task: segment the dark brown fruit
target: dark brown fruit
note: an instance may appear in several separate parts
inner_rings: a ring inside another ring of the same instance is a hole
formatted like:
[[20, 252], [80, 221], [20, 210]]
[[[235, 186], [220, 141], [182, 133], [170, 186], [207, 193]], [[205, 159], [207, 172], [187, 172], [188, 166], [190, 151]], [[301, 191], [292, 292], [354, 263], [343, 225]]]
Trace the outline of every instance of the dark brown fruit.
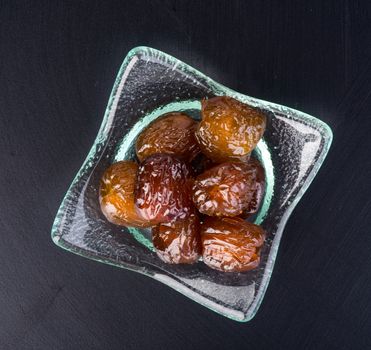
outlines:
[[253, 158], [250, 158], [249, 164], [256, 169], [256, 187], [249, 205], [243, 214], [243, 217], [248, 217], [256, 213], [260, 207], [262, 199], [263, 199], [265, 192], [265, 171], [261, 163], [256, 159], [252, 157]]
[[202, 255], [204, 263], [210, 267], [225, 272], [241, 272], [250, 270], [256, 268], [260, 262], [260, 249], [264, 242], [265, 236], [264, 230], [260, 226], [247, 222], [240, 218], [214, 218], [208, 217], [201, 226]]
[[216, 166], [199, 175], [194, 182], [192, 190], [193, 194], [193, 201], [200, 212], [210, 216], [236, 216], [242, 214], [244, 210], [248, 208], [256, 187], [256, 170], [248, 164], [240, 162], [228, 162]]
[[148, 227], [148, 222], [139, 216], [134, 205], [134, 191], [138, 168], [137, 164], [131, 161], [121, 161], [110, 166], [103, 175], [101, 180], [99, 198], [101, 209], [103, 213], [109, 221], [118, 225], [141, 227]]
[[156, 154], [146, 158], [139, 167], [135, 195], [135, 205], [140, 216], [147, 220], [153, 225], [160, 223], [170, 222], [177, 219], [183, 219], [191, 214], [192, 202], [190, 196], [190, 185], [189, 170], [184, 162], [172, 156], [164, 154]]
[[229, 160], [239, 160], [246, 161], [250, 153], [255, 147], [263, 135], [266, 125], [266, 117], [262, 112], [248, 105], [242, 103], [230, 97], [223, 96], [202, 100], [202, 119], [197, 128], [196, 136], [202, 151], [207, 157], [212, 159], [216, 162], [221, 162]]
[[188, 218], [168, 223], [162, 223], [152, 228], [152, 237], [154, 246], [157, 254], [164, 262], [174, 264], [191, 264], [197, 261], [201, 253], [200, 226], [199, 217], [195, 214], [191, 214]]
[[169, 113], [152, 122], [139, 136], [136, 143], [136, 153], [139, 160], [142, 161], [147, 157], [153, 154], [160, 153], [175, 155], [179, 158], [188, 161], [192, 160], [200, 151], [197, 141], [194, 134], [198, 123], [186, 114], [182, 113]]

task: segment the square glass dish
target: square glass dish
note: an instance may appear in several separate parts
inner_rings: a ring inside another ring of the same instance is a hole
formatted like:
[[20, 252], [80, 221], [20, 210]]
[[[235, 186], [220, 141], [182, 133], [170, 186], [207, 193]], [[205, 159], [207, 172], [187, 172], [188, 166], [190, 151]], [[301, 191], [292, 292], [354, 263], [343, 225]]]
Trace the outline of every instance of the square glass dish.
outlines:
[[[312, 181], [325, 158], [332, 140], [332, 131], [323, 121], [290, 108], [243, 95], [219, 84], [182, 62], [160, 51], [146, 47], [138, 47], [129, 52], [118, 73], [99, 132], [86, 160], [77, 174], [65, 196], [57, 214], [52, 230], [52, 240], [59, 246], [69, 251], [94, 260], [139, 272], [163, 283], [199, 303], [225, 316], [238, 321], [248, 321], [255, 315], [266, 291], [273, 268], [285, 224], [292, 211]], [[98, 200], [99, 181], [105, 169], [113, 162], [135, 158], [134, 145], [137, 135], [152, 121], [165, 112], [182, 111], [200, 119], [200, 99], [217, 95], [227, 95], [264, 110], [268, 117], [266, 133], [254, 152], [263, 164], [266, 174], [266, 192], [261, 208], [253, 220], [266, 230], [267, 236], [261, 255], [261, 265], [254, 270], [242, 273], [225, 273], [210, 269], [201, 262], [191, 265], [171, 265], [163, 263], [153, 251], [150, 230], [119, 227], [108, 222], [101, 212]]]

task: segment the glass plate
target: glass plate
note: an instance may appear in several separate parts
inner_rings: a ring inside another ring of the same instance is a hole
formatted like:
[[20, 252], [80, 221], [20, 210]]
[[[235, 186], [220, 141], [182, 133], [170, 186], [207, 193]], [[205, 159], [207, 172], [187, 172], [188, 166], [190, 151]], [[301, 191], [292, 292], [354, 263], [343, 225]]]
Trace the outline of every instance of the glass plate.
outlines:
[[[284, 226], [290, 214], [312, 181], [327, 154], [332, 138], [331, 129], [323, 122], [316, 118], [287, 107], [267, 102], [238, 93], [217, 83], [186, 64], [160, 51], [146, 47], [138, 47], [129, 52], [118, 73], [98, 135], [86, 159], [67, 192], [57, 214], [52, 230], [52, 239], [59, 246], [69, 251], [94, 260], [139, 272], [163, 283], [199, 303], [225, 316], [238, 321], [248, 321], [255, 315], [266, 291], [273, 268]], [[153, 251], [149, 230], [118, 227], [107, 222], [100, 211], [98, 200], [99, 179], [106, 168], [115, 161], [134, 158], [134, 144], [136, 137], [147, 125], [161, 114], [172, 111], [183, 111], [199, 119], [200, 98], [227, 95], [264, 110], [268, 116], [267, 131], [255, 151], [256, 155], [263, 163], [266, 173], [266, 194], [260, 210], [253, 220], [263, 226], [268, 235], [262, 252], [261, 264], [257, 269], [242, 273], [223, 273], [210, 269], [201, 262], [189, 266], [164, 264]]]

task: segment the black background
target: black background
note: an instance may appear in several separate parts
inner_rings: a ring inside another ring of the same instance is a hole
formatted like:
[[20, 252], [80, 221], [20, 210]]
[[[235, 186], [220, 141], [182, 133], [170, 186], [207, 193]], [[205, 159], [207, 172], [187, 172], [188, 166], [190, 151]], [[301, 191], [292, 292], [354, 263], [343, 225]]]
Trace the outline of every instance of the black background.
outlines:
[[[371, 155], [371, 7], [369, 1], [323, 1], [316, 3], [305, 1], [92, 1], [7, 1], [0, 4], [0, 349], [365, 349], [371, 347]], [[164, 51], [182, 60], [227, 86], [246, 94], [293, 107], [319, 117], [331, 126], [335, 135], [328, 157], [312, 185], [295, 210], [286, 227], [271, 282], [259, 312], [251, 323], [237, 323], [211, 312], [163, 285], [140, 275], [84, 259], [57, 248], [49, 237], [54, 217], [65, 192], [88, 152], [98, 130], [117, 71], [127, 52], [137, 45], [147, 45]]]

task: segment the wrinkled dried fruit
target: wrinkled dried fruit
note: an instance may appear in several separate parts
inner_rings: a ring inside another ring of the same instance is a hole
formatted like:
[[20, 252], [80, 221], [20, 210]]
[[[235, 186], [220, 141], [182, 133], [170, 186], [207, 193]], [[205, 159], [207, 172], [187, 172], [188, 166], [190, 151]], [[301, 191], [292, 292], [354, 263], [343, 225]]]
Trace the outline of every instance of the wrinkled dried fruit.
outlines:
[[194, 134], [198, 123], [186, 114], [182, 113], [169, 113], [159, 118], [150, 124], [139, 136], [136, 143], [136, 153], [139, 160], [142, 161], [147, 157], [153, 154], [160, 153], [171, 154], [187, 161], [192, 160], [200, 151], [197, 141]]
[[134, 205], [134, 190], [138, 167], [136, 163], [131, 161], [121, 161], [110, 166], [103, 175], [101, 180], [99, 198], [101, 209], [103, 213], [109, 221], [118, 225], [141, 227], [148, 227], [148, 222], [139, 216]]
[[197, 261], [201, 253], [200, 228], [200, 223], [197, 214], [191, 214], [189, 217], [169, 223], [162, 223], [152, 228], [152, 237], [154, 246], [157, 254], [164, 262], [174, 264], [191, 264]]
[[256, 185], [256, 170], [248, 164], [240, 162], [228, 162], [216, 166], [199, 175], [194, 182], [192, 190], [193, 194], [193, 201], [200, 212], [210, 216], [236, 216], [241, 214], [249, 205], [254, 193]]
[[265, 173], [264, 169], [262, 165], [258, 160], [254, 158], [250, 158], [249, 165], [255, 168], [256, 170], [256, 187], [249, 205], [243, 214], [243, 217], [247, 217], [252, 215], [256, 213], [260, 207], [262, 199], [263, 199], [265, 191]]
[[264, 242], [265, 236], [264, 230], [260, 226], [247, 222], [240, 218], [215, 218], [207, 217], [201, 227], [202, 254], [204, 263], [214, 269], [226, 272], [238, 272], [247, 271], [257, 267], [260, 261], [260, 249]]
[[249, 153], [253, 150], [263, 135], [266, 125], [266, 117], [262, 112], [248, 105], [242, 103], [230, 97], [224, 96], [202, 100], [202, 119], [197, 128], [196, 136], [202, 151], [206, 156], [217, 162], [222, 162], [228, 160], [240, 160], [245, 161], [249, 158]]
[[192, 202], [190, 196], [190, 185], [189, 170], [184, 162], [170, 155], [164, 154], [157, 154], [147, 157], [139, 167], [135, 195], [135, 204], [139, 215], [154, 225], [160, 223], [169, 222], [178, 219], [183, 219], [191, 214]]

